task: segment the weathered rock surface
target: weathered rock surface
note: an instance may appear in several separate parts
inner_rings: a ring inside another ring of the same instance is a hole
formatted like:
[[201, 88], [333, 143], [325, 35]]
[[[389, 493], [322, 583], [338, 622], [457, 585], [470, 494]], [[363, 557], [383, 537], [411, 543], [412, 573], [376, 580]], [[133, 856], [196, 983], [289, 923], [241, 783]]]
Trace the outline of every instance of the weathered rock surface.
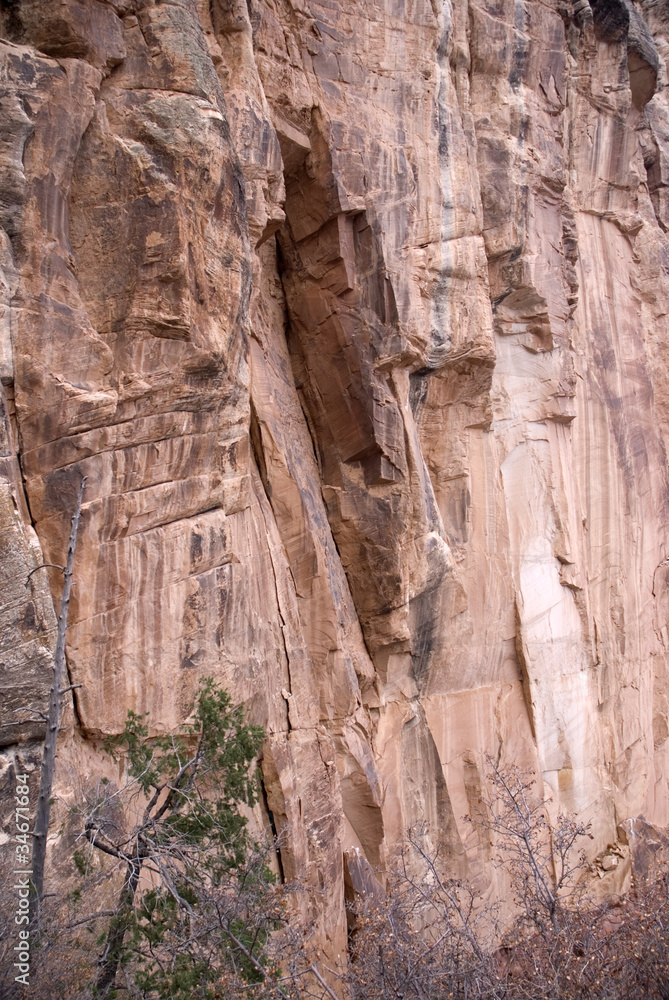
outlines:
[[0, 11], [2, 74], [0, 164], [0, 560], [5, 771], [37, 746], [39, 724], [17, 722], [19, 705], [44, 706], [55, 622], [46, 580], [58, 597], [58, 570], [29, 570], [62, 560], [78, 482], [88, 476], [67, 652], [74, 699], [60, 753], [60, 789], [65, 800], [96, 766], [96, 737], [119, 730], [128, 709], [149, 713], [155, 729], [172, 728], [184, 717], [200, 676], [215, 675], [268, 731], [263, 763], [267, 809], [283, 838], [282, 870], [319, 890], [299, 901], [332, 962], [346, 951], [345, 890], [362, 886], [411, 824], [427, 819], [429, 840], [448, 846], [456, 864], [493, 881], [488, 852], [463, 821], [482, 793], [485, 751], [536, 770], [551, 806], [593, 821], [593, 856], [621, 837], [629, 818], [669, 824], [669, 585], [667, 440], [669, 436], [669, 5], [659, 0], [347, 0], [71, 0], [51, 5], [19, 0]]

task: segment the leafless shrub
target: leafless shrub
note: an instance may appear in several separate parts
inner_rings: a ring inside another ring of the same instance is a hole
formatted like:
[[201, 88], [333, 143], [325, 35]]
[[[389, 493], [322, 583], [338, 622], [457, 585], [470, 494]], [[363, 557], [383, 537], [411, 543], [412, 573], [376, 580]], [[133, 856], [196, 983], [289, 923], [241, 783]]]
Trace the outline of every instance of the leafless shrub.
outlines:
[[421, 838], [413, 830], [397, 864], [388, 875], [386, 899], [361, 903], [356, 909], [356, 920], [351, 945], [351, 968], [349, 979], [352, 995], [357, 1000], [430, 1000], [443, 997], [495, 998], [504, 995], [497, 991], [498, 977], [490, 945], [494, 938], [496, 911], [494, 907], [484, 907], [472, 887], [462, 880], [446, 877], [439, 854], [429, 855], [421, 845]]
[[488, 833], [496, 849], [496, 863], [504, 869], [513, 891], [515, 918], [502, 934], [497, 908], [484, 901], [465, 881], [448, 877], [444, 858], [425, 852], [422, 837], [410, 833], [404, 854], [388, 876], [386, 899], [359, 902], [351, 944], [350, 990], [355, 1000], [483, 1000], [616, 1000], [669, 999], [669, 961], [667, 957], [669, 926], [669, 865], [659, 857], [649, 875], [637, 876], [630, 897], [597, 906], [587, 900], [589, 866], [579, 844], [591, 836], [589, 827], [563, 815], [550, 827], [544, 804], [533, 793], [531, 777], [515, 767], [503, 768], [488, 758], [491, 798], [472, 821]]

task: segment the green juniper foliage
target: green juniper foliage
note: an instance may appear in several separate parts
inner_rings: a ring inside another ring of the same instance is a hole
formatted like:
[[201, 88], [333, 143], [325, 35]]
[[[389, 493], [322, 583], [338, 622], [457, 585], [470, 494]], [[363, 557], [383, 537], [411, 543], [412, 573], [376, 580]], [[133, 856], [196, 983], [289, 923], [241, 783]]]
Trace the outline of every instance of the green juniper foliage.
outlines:
[[[232, 708], [229, 694], [208, 678], [202, 681], [191, 721], [177, 733], [149, 738], [145, 717], [130, 711], [122, 734], [106, 739], [105, 750], [116, 759], [126, 759], [128, 779], [125, 789], [112, 793], [107, 787], [86, 818], [85, 835], [93, 847], [124, 862], [124, 883], [104, 940], [95, 985], [98, 996], [113, 996], [117, 971], [123, 966], [131, 967], [140, 995], [180, 1000], [193, 997], [222, 998], [221, 985], [229, 973], [249, 982], [269, 982], [275, 971], [263, 964], [265, 944], [280, 915], [267, 896], [274, 879], [262, 852], [250, 836], [240, 806], [253, 806], [257, 799], [257, 781], [251, 765], [259, 753], [264, 735], [262, 728], [245, 723], [243, 707]], [[141, 792], [144, 802], [133, 830], [121, 832], [105, 818], [113, 799], [129, 806], [131, 795]], [[86, 861], [78, 856], [77, 867], [84, 871]]]
[[[240, 802], [252, 807], [257, 799], [257, 782], [249, 767], [259, 753], [264, 735], [263, 728], [245, 723], [243, 706], [232, 709], [230, 695], [207, 677], [202, 682], [196, 705], [194, 721], [182, 727], [182, 734], [170, 734], [149, 739], [144, 717], [130, 711], [123, 732], [106, 740], [105, 748], [113, 757], [126, 756], [128, 763], [128, 773], [151, 798], [145, 812], [146, 829], [155, 833], [160, 844], [181, 840], [190, 846], [207, 844], [206, 863], [208, 870], [227, 870], [231, 864], [241, 864], [249, 844], [245, 818], [239, 812]], [[207, 792], [214, 793], [215, 797], [204, 797]]]

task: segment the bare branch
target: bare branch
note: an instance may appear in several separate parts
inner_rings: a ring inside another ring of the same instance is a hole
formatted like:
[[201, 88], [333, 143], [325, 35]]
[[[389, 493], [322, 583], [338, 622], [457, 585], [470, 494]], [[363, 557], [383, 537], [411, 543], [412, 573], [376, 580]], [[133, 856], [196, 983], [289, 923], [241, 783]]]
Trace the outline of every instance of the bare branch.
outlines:
[[31, 570], [28, 574], [26, 580], [26, 587], [32, 575], [40, 569], [50, 567], [59, 569], [61, 572], [65, 573], [67, 568], [58, 564], [50, 563], [42, 563]]
[[90, 914], [77, 920], [64, 925], [64, 930], [70, 930], [87, 923], [100, 919], [116, 915], [116, 910], [106, 909], [108, 910], [102, 910], [92, 914]]
[[312, 964], [310, 967], [310, 970], [321, 985], [325, 989], [331, 1000], [340, 1000], [334, 992], [326, 982], [321, 975], [316, 965]]
[[[234, 933], [230, 930], [229, 926], [222, 924], [221, 927], [224, 932], [233, 942], [263, 977], [264, 979], [268, 979], [268, 973], [252, 954], [246, 948]], [[288, 1000], [289, 999], [283, 990], [277, 986], [277, 990], [281, 996]], [[335, 997], [335, 1000], [340, 999]]]
[[[17, 713], [22, 711], [32, 713], [32, 714], [41, 716], [42, 720], [47, 721], [48, 717], [45, 713], [38, 709], [24, 706], [22, 706], [13, 710], [13, 712]], [[20, 722], [14, 724], [21, 724]]]

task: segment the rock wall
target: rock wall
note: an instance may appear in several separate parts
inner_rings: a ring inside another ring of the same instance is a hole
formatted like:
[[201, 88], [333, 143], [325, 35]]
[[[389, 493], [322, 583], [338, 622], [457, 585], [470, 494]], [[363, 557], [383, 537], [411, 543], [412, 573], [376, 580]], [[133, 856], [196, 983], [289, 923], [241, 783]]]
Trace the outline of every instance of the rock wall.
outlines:
[[427, 819], [427, 838], [496, 891], [488, 851], [463, 820], [485, 791], [484, 752], [535, 770], [551, 810], [567, 809], [594, 823], [593, 854], [622, 837], [629, 817], [669, 824], [669, 721], [668, 628], [669, 227], [669, 4], [660, 0], [255, 0], [14, 0], [0, 9], [2, 72], [0, 167], [0, 522], [4, 777], [37, 761], [41, 726], [14, 709], [46, 702], [59, 571], [34, 567], [62, 561], [79, 479], [88, 476], [67, 648], [73, 702], [67, 708], [58, 765], [61, 801], [73, 801], [103, 764], [96, 739], [121, 727], [128, 709], [149, 713], [156, 731], [179, 724], [202, 675], [216, 676], [268, 731], [263, 755], [264, 815], [282, 835], [282, 871], [315, 889], [298, 902], [332, 962], [346, 950], [345, 894], [386, 858], [409, 825]]

